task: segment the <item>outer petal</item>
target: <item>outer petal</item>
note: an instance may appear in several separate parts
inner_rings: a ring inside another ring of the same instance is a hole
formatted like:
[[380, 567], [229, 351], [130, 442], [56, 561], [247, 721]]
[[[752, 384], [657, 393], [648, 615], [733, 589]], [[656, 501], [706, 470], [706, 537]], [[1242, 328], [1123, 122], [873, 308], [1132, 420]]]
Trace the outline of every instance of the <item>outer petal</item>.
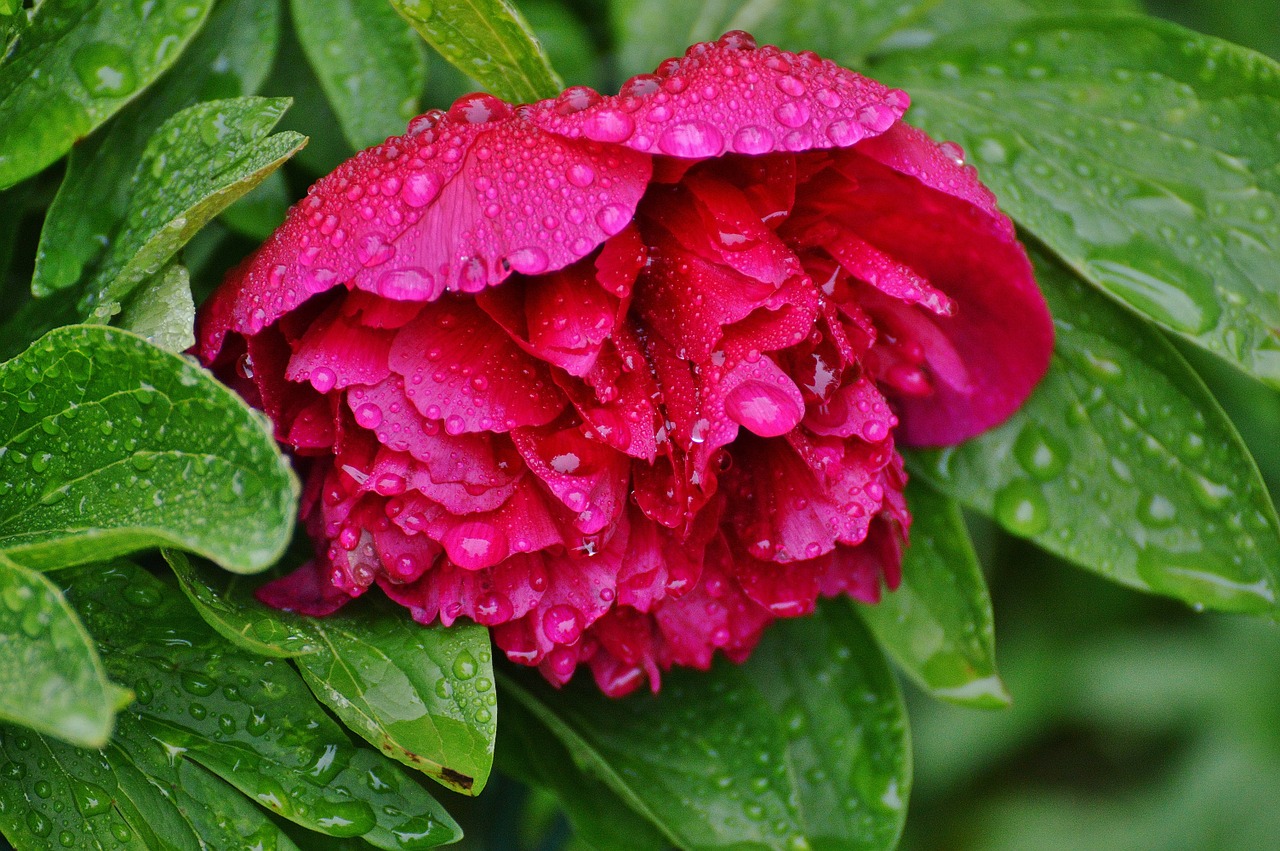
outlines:
[[890, 128], [909, 104], [907, 96], [809, 53], [793, 54], [771, 46], [755, 49], [754, 41], [740, 33], [730, 33], [716, 43], [694, 44], [682, 59], [665, 61], [654, 75], [642, 75], [625, 83], [619, 95], [602, 98], [589, 90], [571, 89], [559, 98], [538, 103], [531, 112], [531, 120], [540, 127], [560, 135], [622, 145], [638, 151], [687, 159], [701, 159], [729, 152], [749, 155], [848, 146]]
[[585, 256], [628, 224], [651, 175], [650, 159], [628, 150], [546, 133], [493, 97], [477, 95], [460, 100], [449, 113], [430, 113], [415, 120], [408, 133], [360, 153], [316, 183], [259, 251], [229, 276], [212, 309], [201, 315], [200, 351], [207, 362], [215, 356], [227, 331], [253, 335], [314, 295], [343, 283], [397, 300], [432, 301], [447, 290], [476, 291], [504, 280], [512, 271], [535, 274], [561, 268]]
[[[1053, 340], [1052, 323], [1025, 252], [1014, 237], [1009, 220], [959, 195], [941, 191], [862, 154], [860, 150], [837, 153], [834, 168], [849, 181], [819, 178], [802, 190], [798, 207], [809, 207], [815, 216], [836, 215], [863, 240], [920, 274], [955, 303], [955, 314], [932, 323], [950, 342], [940, 353], [958, 352], [970, 380], [960, 386], [935, 380], [933, 394], [922, 397], [905, 396], [896, 399], [901, 417], [900, 438], [914, 445], [954, 444], [1002, 422], [1023, 402], [1047, 369]], [[948, 177], [936, 170], [948, 169], [960, 190], [973, 176], [944, 156], [941, 163], [933, 159], [912, 161], [936, 183], [948, 185]], [[851, 191], [856, 191], [856, 204], [846, 203]], [[921, 145], [906, 150], [927, 150]]]

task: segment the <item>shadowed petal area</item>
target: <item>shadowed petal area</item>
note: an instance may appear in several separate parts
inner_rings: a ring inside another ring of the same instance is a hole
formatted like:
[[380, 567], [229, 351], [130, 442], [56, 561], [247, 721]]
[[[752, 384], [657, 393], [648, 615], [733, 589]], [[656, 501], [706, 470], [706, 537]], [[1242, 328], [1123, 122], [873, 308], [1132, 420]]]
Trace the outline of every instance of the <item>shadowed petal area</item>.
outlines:
[[1025, 399], [1047, 369], [1053, 340], [1052, 323], [1023, 248], [1015, 240], [1009, 219], [968, 202], [963, 196], [973, 178], [951, 159], [938, 154], [925, 161], [910, 159], [918, 152], [938, 150], [931, 141], [926, 149], [915, 132], [905, 136], [914, 144], [898, 157], [929, 173], [933, 182], [949, 183], [937, 170], [949, 169], [961, 194], [939, 191], [856, 150], [835, 154], [834, 165], [801, 189], [789, 227], [800, 229], [831, 219], [854, 233], [860, 240], [919, 274], [955, 304], [953, 316], [935, 319], [905, 301], [862, 299], [874, 317], [894, 328], [894, 347], [884, 349], [880, 375], [900, 414], [900, 438], [913, 445], [944, 445], [958, 442], [1004, 421]]

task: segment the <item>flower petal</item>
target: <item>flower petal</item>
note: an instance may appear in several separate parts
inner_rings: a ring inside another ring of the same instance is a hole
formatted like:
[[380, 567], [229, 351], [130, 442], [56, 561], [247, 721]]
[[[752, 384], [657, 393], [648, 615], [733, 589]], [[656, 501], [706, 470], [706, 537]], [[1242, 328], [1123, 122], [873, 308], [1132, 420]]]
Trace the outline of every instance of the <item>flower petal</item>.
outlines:
[[503, 432], [519, 426], [542, 425], [552, 421], [565, 405], [544, 363], [522, 351], [472, 300], [451, 298], [425, 306], [422, 313], [398, 333], [389, 353], [390, 367], [405, 378], [405, 394], [425, 418], [442, 421], [448, 434], [485, 431]]
[[569, 138], [584, 138], [683, 159], [702, 159], [728, 153], [756, 155], [772, 152], [849, 146], [888, 129], [902, 115], [909, 103], [906, 95], [809, 53], [793, 54], [768, 45], [758, 49], [748, 35], [733, 32], [717, 42], [694, 44], [682, 58], [665, 61], [654, 75], [641, 75], [626, 82], [618, 96], [603, 97], [582, 88], [572, 89], [556, 99], [535, 104], [529, 115], [537, 126]]
[[[962, 196], [939, 190], [866, 156], [859, 149], [835, 154], [836, 169], [856, 184], [856, 204], [844, 204], [839, 221], [872, 246], [916, 271], [955, 303], [955, 315], [929, 322], [947, 342], [946, 347], [924, 347], [925, 361], [940, 378], [926, 395], [897, 395], [895, 399], [902, 422], [898, 432], [902, 440], [915, 445], [953, 444], [1004, 421], [1025, 399], [1048, 368], [1053, 336], [1052, 323], [1024, 251], [1015, 239], [1008, 219]], [[837, 181], [817, 180], [801, 188], [796, 212], [811, 204], [830, 211], [847, 194]], [[945, 376], [956, 375], [948, 356], [956, 352], [968, 380], [951, 383]], [[962, 180], [963, 170], [948, 160], [945, 165]]]
[[514, 271], [533, 275], [562, 268], [583, 257], [629, 223], [652, 171], [649, 158], [628, 150], [543, 132], [503, 102], [480, 94], [485, 110], [476, 110], [465, 97], [448, 113], [430, 113], [415, 120], [408, 133], [361, 152], [317, 183], [257, 253], [229, 275], [214, 309], [206, 312], [201, 329], [201, 352], [211, 360], [228, 331], [254, 335], [314, 295], [341, 284], [373, 292], [393, 300], [432, 301], [447, 291], [474, 292], [504, 280]]

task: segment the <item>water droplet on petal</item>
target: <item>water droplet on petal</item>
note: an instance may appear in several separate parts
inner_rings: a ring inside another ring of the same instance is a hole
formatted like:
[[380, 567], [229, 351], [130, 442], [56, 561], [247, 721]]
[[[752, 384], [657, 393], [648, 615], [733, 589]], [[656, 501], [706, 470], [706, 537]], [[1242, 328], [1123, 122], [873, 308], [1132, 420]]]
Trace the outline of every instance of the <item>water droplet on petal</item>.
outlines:
[[615, 205], [607, 205], [597, 212], [595, 218], [598, 225], [605, 233], [611, 236], [621, 232], [631, 220], [631, 215], [625, 208]]
[[355, 418], [357, 423], [364, 428], [372, 429], [380, 425], [383, 420], [383, 412], [378, 406], [371, 403], [365, 403], [357, 408], [355, 412]]
[[605, 108], [591, 114], [582, 124], [582, 133], [591, 140], [607, 143], [621, 143], [630, 138], [635, 128], [634, 122], [630, 115], [616, 108]]
[[473, 124], [482, 124], [505, 119], [511, 115], [511, 106], [504, 101], [492, 95], [484, 93], [474, 93], [457, 98], [446, 114], [453, 120]]
[[725, 397], [725, 410], [729, 417], [752, 432], [763, 437], [775, 437], [787, 433], [797, 425], [804, 413], [804, 408], [794, 397], [776, 384], [750, 379], [734, 387]]
[[859, 109], [856, 116], [859, 123], [873, 132], [880, 133], [886, 131], [897, 119], [897, 115], [893, 109], [884, 104], [869, 104]]
[[431, 202], [438, 195], [440, 187], [439, 179], [433, 173], [423, 172], [418, 172], [408, 176], [403, 182], [400, 191], [400, 197], [408, 206], [416, 208], [422, 207]]
[[566, 171], [566, 177], [570, 183], [578, 187], [583, 188], [591, 185], [595, 179], [595, 171], [591, 166], [584, 163], [575, 163]]
[[336, 385], [336, 375], [331, 369], [324, 367], [320, 367], [312, 371], [310, 378], [310, 382], [315, 389], [321, 393], [327, 393]]
[[774, 138], [771, 132], [765, 128], [754, 125], [748, 125], [738, 129], [733, 138], [733, 150], [738, 153], [750, 155], [756, 155], [771, 152], [774, 147]]
[[550, 263], [545, 251], [540, 248], [531, 246], [515, 250], [507, 256], [507, 260], [513, 270], [522, 274], [535, 275], [545, 271]]
[[566, 605], [558, 605], [550, 608], [543, 614], [542, 621], [543, 632], [549, 640], [556, 644], [567, 645], [572, 644], [577, 641], [581, 634], [583, 627], [580, 614], [576, 609]]
[[719, 130], [708, 122], [699, 119], [695, 119], [674, 125], [665, 129], [659, 137], [657, 146], [668, 155], [684, 158], [701, 158], [719, 155], [724, 149], [724, 140]]

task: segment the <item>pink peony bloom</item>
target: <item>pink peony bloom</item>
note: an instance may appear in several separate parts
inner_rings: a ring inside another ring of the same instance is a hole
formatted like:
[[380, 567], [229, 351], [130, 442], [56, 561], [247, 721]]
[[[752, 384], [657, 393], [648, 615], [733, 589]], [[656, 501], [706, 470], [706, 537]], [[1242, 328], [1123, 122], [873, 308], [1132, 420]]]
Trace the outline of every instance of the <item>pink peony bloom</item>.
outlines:
[[774, 618], [808, 614], [820, 593], [876, 601], [882, 584], [896, 588], [909, 521], [898, 441], [919, 445], [953, 444], [1008, 418], [1046, 370], [1052, 341], [1051, 321], [1013, 227], [954, 147], [900, 122], [908, 97], [809, 53], [790, 54], [732, 32], [626, 82], [616, 97], [574, 87], [553, 100], [516, 107], [479, 93], [413, 120], [407, 134], [362, 152], [314, 185], [277, 232], [228, 278], [200, 315], [199, 354], [267, 414], [307, 477], [302, 514], [319, 553], [315, 561], [259, 592], [270, 605], [323, 616], [376, 585], [424, 624], [467, 618], [489, 626], [505, 655], [563, 684], [585, 663], [605, 693], [621, 696], [674, 664], [707, 668], [716, 650], [742, 661]]

